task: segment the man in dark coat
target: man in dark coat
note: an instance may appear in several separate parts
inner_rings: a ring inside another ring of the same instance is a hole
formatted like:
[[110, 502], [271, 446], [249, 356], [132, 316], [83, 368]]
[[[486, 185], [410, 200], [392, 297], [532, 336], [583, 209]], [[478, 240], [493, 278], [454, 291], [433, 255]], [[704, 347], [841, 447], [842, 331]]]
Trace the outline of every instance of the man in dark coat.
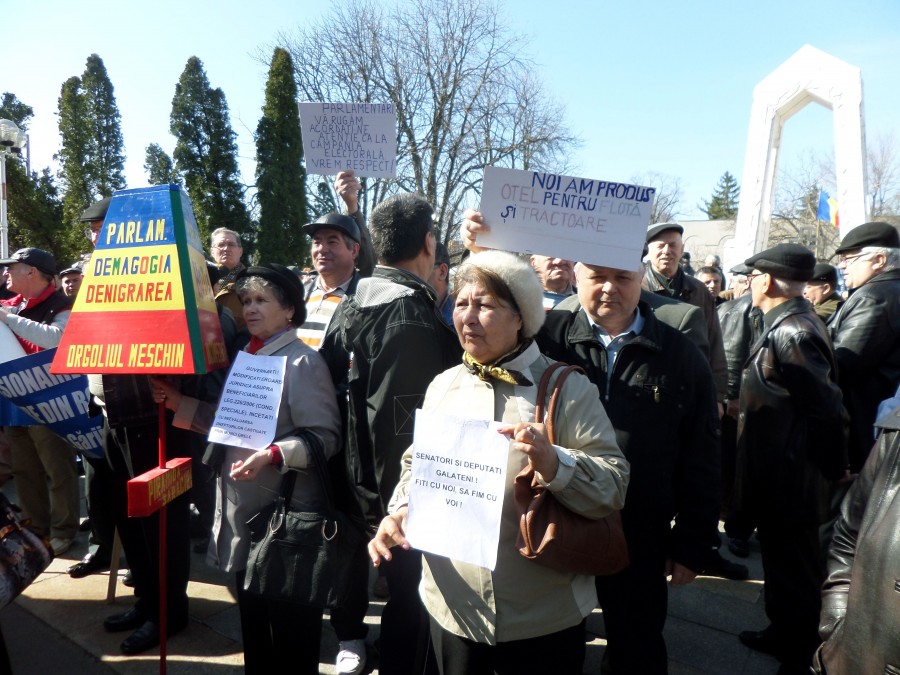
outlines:
[[[721, 329], [715, 307], [715, 301], [706, 286], [697, 278], [686, 275], [678, 264], [684, 251], [683, 228], [679, 223], [668, 222], [651, 225], [646, 236], [648, 264], [645, 266], [643, 284], [648, 291], [697, 306], [703, 311], [706, 321], [709, 350], [708, 360], [712, 371], [717, 392], [717, 405], [720, 418], [724, 415], [727, 392], [728, 374]], [[747, 579], [748, 569], [722, 557], [716, 549], [711, 552], [703, 571], [709, 574], [737, 580]]]
[[842, 477], [846, 465], [844, 416], [834, 357], [825, 327], [802, 296], [805, 283], [812, 275], [816, 257], [807, 249], [796, 244], [779, 244], [744, 261], [754, 271], [749, 275], [753, 305], [763, 311], [764, 331], [751, 348], [741, 381], [735, 497], [738, 507], [756, 520], [763, 558], [766, 613], [771, 623], [764, 631], [742, 631], [739, 639], [751, 648], [773, 654], [782, 662], [779, 675], [807, 673], [818, 642], [817, 630], [824, 559], [818, 529], [826, 514], [827, 481]]
[[897, 603], [900, 553], [900, 539], [897, 535], [900, 510], [900, 408], [893, 408], [881, 414], [875, 425], [881, 433], [857, 479], [853, 483], [841, 509], [828, 555], [826, 580], [823, 586], [822, 610], [819, 631], [824, 642], [817, 655], [815, 665], [818, 673], [900, 673], [900, 647], [896, 627], [900, 622], [900, 607]]
[[827, 263], [817, 263], [814, 269], [813, 276], [806, 284], [803, 295], [812, 305], [815, 312], [827, 325], [831, 318], [844, 302], [844, 298], [837, 291], [838, 286], [837, 271], [835, 267]]
[[703, 311], [707, 322], [708, 340], [710, 346], [709, 361], [713, 374], [718, 394], [717, 400], [721, 404], [720, 417], [723, 413], [727, 384], [727, 370], [720, 326], [715, 309], [715, 303], [706, 287], [696, 278], [686, 275], [678, 264], [685, 249], [682, 237], [684, 230], [680, 224], [671, 222], [652, 225], [648, 230], [646, 238], [649, 263], [645, 266], [644, 287], [653, 292], [697, 306]]
[[[347, 381], [338, 390], [348, 392], [347, 460], [357, 498], [368, 522], [375, 527], [386, 514], [386, 507], [400, 476], [402, 454], [412, 443], [414, 412], [421, 405], [426, 389], [435, 376], [460, 362], [462, 351], [454, 331], [445, 324], [436, 305], [435, 291], [425, 282], [434, 267], [436, 242], [432, 222], [433, 209], [421, 196], [403, 192], [380, 203], [371, 214], [369, 228], [379, 263], [371, 277], [360, 279], [355, 292], [338, 304], [321, 348], [335, 382]], [[385, 673], [422, 672], [423, 655], [419, 649], [428, 646], [428, 622], [417, 591], [421, 573], [421, 553], [413, 551], [398, 551], [384, 567], [391, 595], [382, 615], [379, 671]]]
[[637, 259], [632, 271], [579, 264], [576, 269], [579, 309], [551, 309], [537, 340], [542, 352], [551, 358], [582, 366], [599, 391], [601, 400], [616, 431], [617, 442], [631, 464], [632, 474], [628, 497], [622, 515], [631, 561], [627, 569], [615, 575], [597, 578], [598, 599], [603, 610], [608, 644], [603, 660], [612, 673], [666, 674], [667, 654], [663, 634], [667, 604], [666, 574], [671, 575], [673, 586], [688, 583], [707, 565], [709, 554], [718, 539], [717, 524], [719, 508], [719, 428], [714, 384], [707, 360], [687, 336], [660, 321], [642, 297], [640, 265]]
[[[728, 370], [728, 384], [725, 414], [721, 420], [722, 437], [723, 510], [725, 514], [725, 531], [729, 539], [728, 548], [734, 555], [744, 558], [749, 557], [750, 547], [749, 539], [755, 528], [751, 518], [734, 508], [733, 500], [740, 384], [743, 368], [751, 346], [762, 331], [762, 314], [758, 308], [753, 307], [751, 294], [747, 292], [718, 306], [717, 311], [721, 326]], [[746, 277], [751, 271], [742, 263], [731, 269], [733, 275]]]
[[873, 429], [878, 403], [894, 394], [900, 381], [900, 237], [897, 230], [888, 223], [873, 222], [861, 225], [851, 231], [843, 240], [837, 251], [839, 258], [838, 266], [844, 276], [850, 297], [833, 317], [829, 325], [838, 365], [839, 382], [844, 395], [844, 404], [850, 416], [849, 460], [851, 473], [857, 473], [861, 468], [874, 441]]

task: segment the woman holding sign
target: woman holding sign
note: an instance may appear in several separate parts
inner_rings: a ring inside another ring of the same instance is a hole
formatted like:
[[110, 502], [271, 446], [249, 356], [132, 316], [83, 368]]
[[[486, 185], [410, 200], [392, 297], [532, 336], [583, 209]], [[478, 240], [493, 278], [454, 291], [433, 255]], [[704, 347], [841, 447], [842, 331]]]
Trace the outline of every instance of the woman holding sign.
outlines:
[[[494, 420], [501, 423], [499, 432], [510, 438], [495, 570], [425, 552], [421, 593], [431, 619], [433, 643], [442, 674], [551, 672], [581, 674], [585, 652], [584, 621], [597, 604], [593, 576], [562, 573], [522, 557], [516, 547], [519, 519], [512, 493], [514, 477], [530, 463], [539, 480], [565, 508], [591, 519], [601, 518], [623, 506], [630, 467], [616, 445], [613, 429], [600, 403], [596, 388], [581, 374], [570, 375], [560, 389], [560, 412], [555, 419], [556, 446], [549, 441], [545, 424], [533, 423], [538, 383], [552, 361], [541, 355], [532, 338], [544, 322], [542, 288], [530, 266], [512, 254], [490, 250], [474, 255], [457, 271], [454, 324], [465, 352], [462, 364], [439, 375], [428, 388], [423, 409], [465, 419]], [[406, 537], [410, 499], [415, 507], [417, 485], [411, 481], [413, 447], [404, 454], [404, 470], [390, 507], [390, 515], [383, 520], [368, 550], [376, 567], [382, 558], [391, 560], [391, 546], [411, 547]]]
[[[244, 592], [244, 579], [249, 552], [250, 532], [246, 522], [277, 498], [284, 472], [297, 471], [292, 500], [296, 506], [320, 504], [322, 495], [317, 472], [310, 469], [310, 443], [321, 443], [327, 458], [338, 452], [340, 432], [339, 414], [330, 374], [318, 353], [300, 341], [295, 330], [304, 323], [306, 313], [303, 288], [297, 276], [280, 264], [267, 264], [246, 269], [238, 278], [236, 286], [251, 339], [245, 350], [251, 354], [287, 357], [274, 443], [261, 450], [227, 446], [221, 465], [215, 467], [220, 476], [217, 491], [217, 509], [209, 555], [210, 562], [225, 571], [235, 571], [246, 673], [272, 673], [288, 659], [297, 672], [318, 673], [322, 609], [268, 600]], [[215, 407], [183, 395], [162, 380], [152, 379], [154, 397], [176, 413], [173, 425], [208, 434], [216, 413]]]

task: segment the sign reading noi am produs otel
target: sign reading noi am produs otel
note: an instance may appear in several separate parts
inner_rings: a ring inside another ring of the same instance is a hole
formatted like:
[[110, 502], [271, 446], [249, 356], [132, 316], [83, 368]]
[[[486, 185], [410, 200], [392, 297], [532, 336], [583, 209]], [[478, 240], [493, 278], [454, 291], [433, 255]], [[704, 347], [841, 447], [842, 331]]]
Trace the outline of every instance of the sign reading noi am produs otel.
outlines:
[[203, 373], [227, 365], [228, 359], [197, 227], [189, 199], [177, 184], [118, 191], [113, 196], [94, 252], [84, 270], [84, 278], [51, 368], [52, 373], [75, 373], [120, 374], [136, 373], [173, 374]]

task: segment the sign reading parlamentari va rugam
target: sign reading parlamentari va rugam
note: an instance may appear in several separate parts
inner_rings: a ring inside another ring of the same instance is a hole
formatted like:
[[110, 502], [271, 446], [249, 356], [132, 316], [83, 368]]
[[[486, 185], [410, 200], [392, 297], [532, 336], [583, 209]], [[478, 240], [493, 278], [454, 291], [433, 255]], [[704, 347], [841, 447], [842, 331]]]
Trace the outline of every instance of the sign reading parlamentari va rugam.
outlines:
[[392, 178], [396, 176], [397, 136], [397, 119], [393, 104], [371, 103], [299, 103], [304, 154], [307, 172], [322, 175], [335, 175], [344, 171], [352, 171], [358, 176], [366, 176], [378, 178]]

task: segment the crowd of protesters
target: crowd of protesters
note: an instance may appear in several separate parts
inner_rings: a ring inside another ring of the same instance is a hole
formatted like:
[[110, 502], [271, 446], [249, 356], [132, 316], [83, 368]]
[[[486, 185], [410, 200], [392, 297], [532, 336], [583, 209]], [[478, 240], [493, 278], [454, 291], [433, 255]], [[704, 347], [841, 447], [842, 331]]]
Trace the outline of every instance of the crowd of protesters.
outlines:
[[[780, 673], [888, 673], [900, 668], [897, 554], [900, 381], [900, 236], [891, 224], [876, 222], [855, 226], [838, 245], [835, 268], [798, 244], [781, 244], [747, 257], [726, 276], [715, 256], [693, 272], [678, 223], [655, 223], [647, 230], [645, 252], [617, 268], [538, 255], [529, 258], [481, 248], [477, 240], [490, 230], [479, 212], [466, 211], [462, 225], [464, 260], [452, 270], [450, 253], [435, 237], [432, 205], [414, 193], [386, 198], [364, 219], [358, 203], [359, 181], [347, 171], [334, 182], [344, 211], [325, 214], [303, 228], [311, 240], [312, 271], [244, 260], [240, 233], [220, 227], [211, 234], [209, 271], [228, 353], [283, 354], [288, 362], [274, 442], [259, 451], [205, 444], [228, 369], [200, 376], [91, 375], [91, 414], [104, 416], [104, 458], [83, 458], [91, 544], [88, 555], [68, 568], [74, 579], [110, 568], [113, 533], [119, 531], [138, 602], [103, 623], [108, 632], [131, 632], [121, 645], [123, 654], [139, 654], [159, 645], [162, 622], [170, 635], [187, 627], [191, 525], [210, 564], [235, 574], [247, 673], [272, 672], [289, 652], [293, 671], [318, 671], [323, 609], [261, 599], [243, 590], [248, 556], [248, 520], [276, 498], [282, 475], [296, 472], [298, 503], [320, 502], [311, 448], [338, 459], [349, 500], [343, 505], [369, 537], [378, 595], [386, 598], [378, 646], [379, 673], [582, 673], [586, 615], [600, 606], [607, 636], [603, 673], [653, 675], [669, 672], [665, 639], [668, 587], [689, 584], [700, 574], [746, 580], [747, 567], [721, 555], [720, 519], [729, 553], [746, 559], [755, 532], [763, 562], [767, 627], [749, 627], [738, 637], [745, 646], [777, 657]], [[415, 409], [423, 408], [472, 419], [494, 419], [509, 439], [509, 470], [495, 571], [411, 549], [406, 538]], [[623, 571], [605, 576], [566, 575], [526, 560], [514, 550], [518, 519], [511, 502], [512, 476], [527, 467], [563, 507], [594, 520], [620, 509], [630, 562]], [[72, 545], [79, 527], [76, 452], [44, 426], [4, 427], [9, 467], [24, 513], [60, 556]], [[28, 354], [58, 345], [83, 276], [81, 260], [61, 269], [48, 251], [26, 247], [6, 259], [0, 317]], [[128, 519], [126, 482], [157, 463], [159, 403], [168, 409], [167, 428], [194, 457], [194, 489], [169, 504], [167, 616], [161, 623], [157, 517]], [[336, 672], [358, 674], [366, 669], [370, 569], [361, 555], [347, 601], [329, 613], [339, 644]], [[564, 419], [553, 441], [535, 414], [537, 381], [554, 360], [584, 369], [561, 390]], [[109, 199], [90, 206], [81, 218], [96, 244]]]

